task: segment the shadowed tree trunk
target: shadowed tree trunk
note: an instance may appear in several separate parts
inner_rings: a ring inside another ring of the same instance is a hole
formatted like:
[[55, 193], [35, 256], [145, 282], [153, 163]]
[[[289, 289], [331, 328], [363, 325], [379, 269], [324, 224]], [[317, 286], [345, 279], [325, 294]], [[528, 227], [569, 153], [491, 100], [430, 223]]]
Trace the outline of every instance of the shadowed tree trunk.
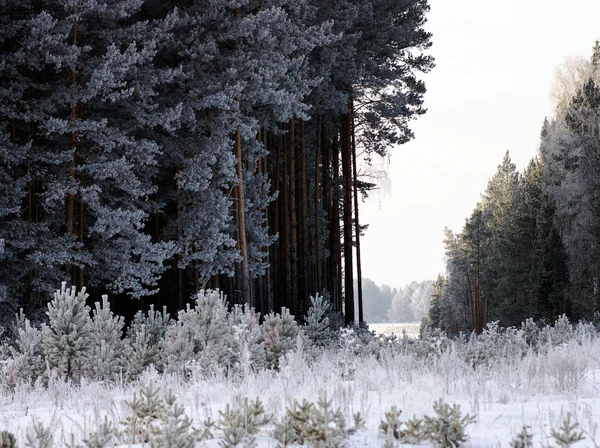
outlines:
[[243, 174], [241, 141], [241, 137], [239, 129], [235, 132], [235, 145], [236, 167], [237, 182], [235, 190], [236, 192], [236, 209], [237, 221], [238, 245], [242, 259], [239, 263], [240, 273], [241, 289], [241, 298], [243, 302], [254, 306], [251, 300], [249, 279], [248, 260], [246, 232], [245, 209], [245, 205], [243, 187]]
[[299, 192], [301, 199], [300, 217], [301, 237], [301, 250], [300, 263], [301, 269], [299, 272], [299, 293], [303, 307], [302, 310], [304, 314], [307, 310], [309, 305], [308, 292], [310, 285], [311, 274], [310, 265], [308, 261], [309, 245], [308, 214], [308, 187], [306, 169], [306, 155], [305, 132], [305, 124], [303, 119], [300, 123], [301, 136], [300, 153], [300, 175], [297, 183], [299, 186]]
[[362, 269], [361, 262], [360, 239], [359, 209], [358, 200], [358, 182], [357, 167], [356, 144], [354, 113], [354, 103], [351, 99], [351, 124], [352, 146], [353, 179], [354, 191], [354, 218], [355, 230], [356, 252], [357, 274], [357, 286], [359, 319], [359, 323], [364, 323], [363, 306], [362, 283]]
[[337, 302], [337, 310], [341, 312], [344, 311], [344, 303], [342, 293], [342, 277], [341, 234], [340, 211], [340, 197], [339, 158], [339, 144], [338, 133], [335, 132], [332, 148], [332, 167], [333, 171], [332, 176], [333, 191], [332, 198], [332, 216], [330, 222], [332, 238], [332, 246], [331, 253], [333, 267], [331, 276], [334, 280], [334, 285], [332, 290]]
[[[341, 147], [342, 165], [342, 175], [344, 182], [343, 208], [344, 240], [344, 288], [345, 310], [345, 321], [346, 325], [353, 325], [355, 322], [354, 297], [353, 270], [353, 258], [352, 253], [353, 249], [352, 232], [352, 193], [353, 183], [352, 160], [351, 127], [351, 114], [349, 111], [343, 118]], [[349, 103], [349, 110], [351, 106]]]
[[322, 123], [321, 115], [319, 113], [317, 129], [317, 138], [315, 162], [315, 174], [314, 197], [314, 227], [315, 269], [314, 267], [315, 276], [314, 292], [320, 292], [322, 287], [321, 282], [321, 260], [320, 227], [320, 197], [319, 193], [321, 185], [319, 181], [319, 177], [320, 171], [319, 166], [321, 155]]
[[290, 269], [291, 293], [290, 297], [291, 313], [297, 315], [299, 310], [298, 303], [298, 250], [297, 231], [296, 176], [295, 126], [295, 120], [293, 116], [289, 123], [289, 168], [288, 172], [289, 180], [289, 195], [290, 201], [289, 205], [290, 221]]

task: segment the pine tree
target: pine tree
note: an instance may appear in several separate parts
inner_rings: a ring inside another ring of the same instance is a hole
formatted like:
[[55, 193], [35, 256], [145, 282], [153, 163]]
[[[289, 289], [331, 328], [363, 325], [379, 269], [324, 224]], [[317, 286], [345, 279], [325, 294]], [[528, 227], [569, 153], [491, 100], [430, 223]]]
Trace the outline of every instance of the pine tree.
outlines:
[[94, 334], [94, 345], [93, 350], [90, 356], [90, 368], [94, 376], [103, 380], [114, 380], [123, 374], [125, 366], [125, 349], [123, 341], [123, 332], [124, 322], [122, 316], [115, 316], [111, 310], [108, 300], [108, 296], [104, 295], [102, 298], [102, 304], [95, 302], [95, 307], [92, 318], [92, 326]]
[[94, 330], [92, 321], [90, 317], [90, 309], [85, 305], [88, 295], [83, 287], [77, 294], [75, 287], [67, 288], [64, 282], [59, 290], [55, 291], [53, 300], [49, 303], [47, 312], [49, 324], [42, 328], [43, 346], [45, 357], [50, 368], [57, 369], [69, 379], [79, 380], [84, 372], [88, 367], [89, 358], [92, 356], [94, 344]]

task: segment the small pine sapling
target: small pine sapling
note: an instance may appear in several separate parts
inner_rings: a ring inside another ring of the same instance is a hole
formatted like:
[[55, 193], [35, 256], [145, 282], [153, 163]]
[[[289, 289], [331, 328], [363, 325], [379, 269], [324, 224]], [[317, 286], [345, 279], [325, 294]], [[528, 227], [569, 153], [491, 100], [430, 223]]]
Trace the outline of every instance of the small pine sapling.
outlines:
[[533, 436], [529, 431], [529, 427], [524, 425], [523, 425], [519, 433], [515, 435], [515, 437], [511, 440], [510, 445], [511, 448], [532, 448], [533, 446], [532, 438]]
[[169, 326], [159, 345], [158, 356], [158, 363], [163, 372], [170, 373], [177, 373], [187, 378], [190, 372], [189, 367], [194, 361], [195, 357], [194, 344], [192, 340], [192, 335], [189, 329], [184, 325], [182, 321], [176, 321]]
[[219, 445], [224, 448], [232, 448], [238, 446], [251, 447], [255, 446], [255, 437], [262, 428], [270, 422], [270, 417], [266, 414], [262, 403], [258, 398], [254, 401], [249, 401], [245, 397], [241, 402], [239, 408], [233, 408], [227, 403], [225, 410], [219, 412], [221, 417], [218, 427], [223, 431], [223, 439]]
[[130, 378], [136, 378], [148, 367], [152, 364], [156, 364], [158, 359], [159, 345], [165, 334], [170, 322], [170, 316], [167, 312], [165, 307], [163, 307], [162, 313], [155, 310], [154, 305], [150, 305], [148, 312], [138, 311], [127, 331], [127, 337], [124, 342], [125, 348], [125, 353], [128, 361], [126, 366], [127, 374]]
[[163, 411], [160, 416], [158, 424], [152, 427], [149, 440], [150, 448], [162, 448], [166, 447], [173, 448], [193, 448], [200, 434], [193, 428], [191, 419], [185, 413], [184, 408], [176, 403], [176, 397], [169, 391], [163, 396]]
[[536, 347], [539, 341], [540, 328], [538, 326], [534, 321], [533, 318], [527, 318], [521, 325], [521, 330], [524, 336], [526, 343], [531, 347]]
[[441, 399], [434, 403], [433, 408], [436, 415], [435, 417], [424, 416], [424, 432], [427, 439], [434, 443], [434, 446], [454, 448], [461, 446], [462, 442], [466, 441], [468, 437], [465, 431], [467, 425], [471, 424], [476, 419], [469, 415], [462, 416], [459, 405], [455, 404], [452, 407]]
[[274, 428], [273, 437], [285, 446], [289, 444], [304, 444], [309, 432], [314, 404], [309, 402], [304, 398], [301, 404], [295, 400], [292, 403], [287, 409], [282, 421], [276, 423]]
[[232, 336], [233, 350], [236, 360], [243, 372], [247, 372], [265, 367], [266, 357], [265, 348], [260, 323], [260, 313], [255, 311], [247, 305], [235, 305], [232, 311], [229, 315], [230, 325], [232, 329]]
[[554, 345], [559, 345], [563, 344], [567, 342], [573, 338], [573, 329], [571, 324], [568, 318], [565, 314], [561, 314], [555, 322], [551, 332], [551, 340]]
[[146, 386], [139, 391], [139, 394], [134, 392], [132, 400], [125, 402], [129, 409], [129, 413], [122, 423], [124, 427], [122, 434], [126, 443], [147, 443], [150, 435], [152, 425], [156, 423], [162, 411], [162, 405], [160, 397], [160, 390], [150, 381]]
[[190, 338], [193, 345], [195, 360], [206, 370], [230, 366], [233, 361], [231, 328], [228, 324], [228, 312], [225, 296], [219, 291], [205, 290], [198, 292], [193, 310], [189, 304], [186, 309], [179, 312], [178, 319]]
[[330, 328], [329, 319], [326, 315], [329, 310], [330, 305], [324, 298], [318, 294], [314, 297], [310, 297], [311, 305], [305, 317], [304, 333], [312, 347], [325, 347], [331, 344], [333, 340], [333, 335]]
[[16, 439], [14, 435], [10, 432], [5, 430], [1, 431], [0, 432], [0, 448], [16, 448]]
[[123, 429], [120, 433], [121, 441], [125, 443], [149, 443], [152, 448], [172, 447], [177, 448], [192, 448], [201, 436], [197, 430], [193, 428], [192, 423], [182, 407], [177, 404], [175, 396], [169, 391], [163, 394], [151, 381], [137, 393], [134, 393], [132, 401], [126, 403], [129, 408], [129, 414], [121, 423]]
[[160, 341], [163, 337], [171, 319], [169, 313], [166, 312], [166, 305], [161, 312], [155, 310], [153, 305], [151, 304], [147, 312], [138, 311], [135, 315], [132, 322], [129, 327], [128, 331], [128, 335], [130, 338], [141, 330], [141, 327], [144, 327], [144, 331], [148, 336], [149, 343], [152, 345], [157, 346]]
[[345, 441], [349, 435], [364, 427], [364, 421], [359, 414], [354, 415], [354, 427], [347, 428], [345, 420], [340, 409], [332, 409], [332, 401], [327, 399], [326, 393], [317, 401], [316, 405], [305, 400], [300, 405], [296, 400], [287, 409], [282, 421], [276, 424], [273, 435], [282, 445], [295, 444], [308, 444], [314, 447], [323, 448], [336, 448], [345, 446]]
[[267, 360], [270, 367], [277, 369], [279, 368], [281, 358], [295, 347], [297, 338], [301, 333], [300, 328], [287, 308], [283, 307], [281, 314], [275, 313], [270, 313], [265, 316], [262, 329], [266, 352]]
[[94, 345], [93, 352], [91, 356], [91, 370], [95, 378], [102, 380], [109, 380], [114, 381], [121, 375], [125, 366], [123, 365], [125, 348], [122, 338], [123, 334], [124, 321], [121, 316], [115, 316], [111, 310], [108, 300], [108, 296], [102, 295], [102, 304], [96, 301], [92, 319], [92, 326], [94, 330]]
[[54, 443], [54, 439], [53, 432], [51, 428], [45, 426], [42, 422], [38, 420], [34, 420], [31, 425], [27, 429], [25, 434], [24, 447], [27, 448], [51, 448]]
[[88, 434], [83, 441], [86, 448], [106, 448], [110, 446], [114, 446], [114, 441], [116, 433], [116, 429], [114, 425], [106, 416], [103, 421], [96, 430]]
[[413, 418], [406, 421], [405, 423], [406, 429], [402, 431], [401, 436], [401, 440], [403, 443], [414, 444], [418, 444], [425, 439], [426, 435], [424, 432], [424, 423], [423, 419], [420, 419], [413, 415]]
[[158, 351], [158, 346], [152, 343], [153, 339], [151, 335], [146, 330], [146, 326], [142, 325], [136, 328], [126, 340], [127, 370], [127, 376], [131, 379], [136, 378], [148, 367], [156, 362]]
[[8, 384], [14, 387], [19, 381], [35, 380], [45, 371], [46, 367], [43, 350], [43, 336], [41, 331], [36, 328], [32, 327], [30, 321], [26, 319], [21, 308], [19, 313], [16, 317], [17, 322], [14, 347], [10, 347], [9, 350], [12, 357], [12, 362], [8, 370]]
[[83, 369], [89, 361], [94, 341], [94, 332], [90, 315], [90, 309], [86, 305], [87, 294], [84, 287], [78, 294], [75, 287], [66, 289], [66, 283], [62, 282], [61, 290], [55, 291], [54, 298], [48, 305], [49, 326], [42, 327], [43, 341], [45, 357], [50, 368], [58, 369], [59, 373], [64, 373], [68, 379], [80, 379]]
[[569, 448], [574, 444], [585, 439], [583, 431], [579, 429], [579, 423], [571, 421], [571, 414], [567, 413], [565, 416], [561, 425], [557, 430], [553, 429], [551, 430], [551, 434], [554, 439], [556, 444], [561, 448]]
[[389, 410], [385, 412], [384, 419], [380, 421], [379, 427], [380, 433], [390, 439], [392, 438], [396, 440], [399, 440], [401, 436], [401, 427], [402, 423], [400, 420], [400, 416], [402, 411], [396, 408], [396, 406], [392, 406]]

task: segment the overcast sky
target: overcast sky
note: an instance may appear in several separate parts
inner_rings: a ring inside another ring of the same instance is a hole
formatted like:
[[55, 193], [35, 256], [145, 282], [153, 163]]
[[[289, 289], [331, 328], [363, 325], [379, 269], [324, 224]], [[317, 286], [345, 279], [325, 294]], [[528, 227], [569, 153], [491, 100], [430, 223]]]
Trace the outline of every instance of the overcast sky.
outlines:
[[433, 33], [432, 53], [436, 60], [436, 68], [425, 77], [428, 90], [426, 97], [427, 114], [412, 125], [417, 139], [391, 151], [391, 164], [387, 167], [392, 189], [386, 194], [374, 195], [361, 209], [362, 222], [371, 225], [362, 241], [363, 276], [398, 288], [414, 280], [434, 279], [444, 269], [442, 240], [444, 226], [460, 231], [507, 149], [520, 171], [537, 152], [541, 125], [545, 116], [552, 114], [551, 88], [555, 69], [570, 55], [580, 55], [589, 58], [594, 41], [600, 38], [600, 0], [430, 0], [431, 9], [427, 29]]

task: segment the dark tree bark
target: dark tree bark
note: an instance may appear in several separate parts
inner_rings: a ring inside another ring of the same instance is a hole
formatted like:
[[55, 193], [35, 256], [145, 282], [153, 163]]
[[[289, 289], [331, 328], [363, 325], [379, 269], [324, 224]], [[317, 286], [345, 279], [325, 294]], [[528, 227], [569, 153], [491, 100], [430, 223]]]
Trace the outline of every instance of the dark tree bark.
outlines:
[[237, 182], [236, 189], [236, 210], [237, 220], [238, 246], [242, 259], [239, 264], [241, 286], [241, 299], [243, 302], [254, 306], [251, 299], [248, 265], [245, 212], [245, 205], [243, 187], [243, 173], [241, 141], [241, 137], [239, 129], [235, 132], [235, 145], [236, 167]]
[[344, 288], [345, 310], [345, 321], [346, 325], [353, 325], [355, 321], [354, 298], [353, 269], [352, 210], [352, 193], [353, 183], [352, 160], [351, 127], [351, 114], [349, 111], [343, 118], [341, 147], [342, 165], [342, 175], [344, 182], [343, 208], [344, 240]]
[[359, 209], [358, 200], [358, 182], [357, 167], [356, 144], [354, 113], [354, 104], [352, 99], [351, 102], [351, 124], [352, 146], [353, 181], [354, 189], [354, 220], [355, 230], [356, 252], [357, 276], [357, 286], [359, 319], [359, 323], [364, 323], [363, 306], [362, 283], [362, 269], [361, 262], [360, 239]]

